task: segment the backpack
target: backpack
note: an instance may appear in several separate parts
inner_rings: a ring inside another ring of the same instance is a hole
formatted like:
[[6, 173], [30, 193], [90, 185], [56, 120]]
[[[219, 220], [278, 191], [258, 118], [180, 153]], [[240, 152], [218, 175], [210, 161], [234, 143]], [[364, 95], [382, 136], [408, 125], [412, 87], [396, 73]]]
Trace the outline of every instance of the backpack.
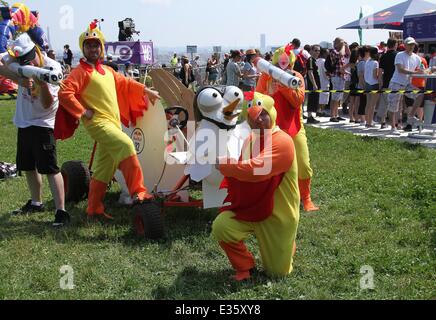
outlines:
[[332, 58], [331, 60], [331, 55], [328, 55], [325, 62], [325, 69], [326, 69], [328, 73], [332, 74], [335, 73], [336, 69], [336, 63], [333, 63]]
[[294, 66], [294, 70], [300, 73], [303, 77], [306, 75], [307, 71], [307, 62], [305, 58], [303, 57], [302, 53], [301, 53], [296, 56], [296, 61]]

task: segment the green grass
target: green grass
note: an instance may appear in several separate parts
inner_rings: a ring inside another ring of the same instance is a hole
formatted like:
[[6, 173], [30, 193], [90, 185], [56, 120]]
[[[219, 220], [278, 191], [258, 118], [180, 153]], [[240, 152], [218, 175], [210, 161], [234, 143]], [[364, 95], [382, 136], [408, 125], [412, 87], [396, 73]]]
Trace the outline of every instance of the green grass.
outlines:
[[[135, 237], [131, 229], [130, 211], [116, 205], [118, 193], [116, 185], [106, 199], [108, 209], [117, 219], [109, 225], [87, 224], [85, 216], [86, 201], [68, 208], [73, 217], [73, 226], [61, 231], [55, 231], [50, 228], [53, 212], [29, 217], [10, 217], [9, 212], [26, 202], [29, 198], [24, 177], [0, 183], [0, 299], [432, 299], [436, 298], [436, 151], [402, 143], [356, 137], [346, 133], [308, 128], [312, 162], [315, 173], [313, 185], [314, 201], [323, 207], [320, 213], [302, 213], [298, 236], [298, 251], [295, 261], [295, 272], [286, 279], [269, 279], [261, 273], [247, 284], [235, 284], [228, 280], [232, 272], [227, 260], [216, 243], [210, 236], [210, 222], [216, 217], [216, 211], [186, 210], [168, 210], [166, 218], [167, 238], [159, 242], [149, 242]], [[0, 161], [15, 162], [16, 130], [12, 123], [14, 102], [0, 102]], [[93, 143], [81, 129], [73, 140], [57, 144], [60, 163], [77, 158], [88, 162]], [[64, 265], [73, 266], [75, 290], [66, 291], [60, 289], [60, 268]], [[371, 266], [375, 273], [373, 290], [360, 290], [361, 268], [364, 264]], [[44, 200], [53, 208], [49, 190], [46, 182]], [[247, 242], [259, 260], [255, 239]]]

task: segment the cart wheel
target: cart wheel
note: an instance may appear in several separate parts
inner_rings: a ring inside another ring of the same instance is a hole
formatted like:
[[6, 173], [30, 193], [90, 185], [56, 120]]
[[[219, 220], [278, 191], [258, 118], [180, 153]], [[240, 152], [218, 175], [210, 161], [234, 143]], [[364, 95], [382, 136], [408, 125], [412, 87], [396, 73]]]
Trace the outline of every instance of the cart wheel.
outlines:
[[157, 240], [163, 238], [165, 233], [164, 230], [164, 222], [163, 218], [161, 214], [161, 208], [159, 204], [155, 202], [151, 202], [138, 205], [134, 207], [134, 227], [136, 234], [140, 237], [153, 240]]
[[65, 202], [79, 202], [87, 196], [89, 190], [89, 186], [91, 178], [90, 172], [88, 168], [83, 162], [79, 161], [71, 161], [64, 163], [61, 169], [61, 173], [64, 179], [65, 197]]

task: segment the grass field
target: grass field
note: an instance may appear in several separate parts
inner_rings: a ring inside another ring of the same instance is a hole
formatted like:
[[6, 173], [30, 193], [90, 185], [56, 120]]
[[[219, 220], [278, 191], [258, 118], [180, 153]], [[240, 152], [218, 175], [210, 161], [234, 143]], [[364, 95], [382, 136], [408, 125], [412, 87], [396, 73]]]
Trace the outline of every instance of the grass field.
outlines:
[[[9, 213], [26, 202], [29, 198], [24, 177], [0, 182], [0, 299], [436, 299], [436, 151], [413, 145], [356, 137], [346, 133], [308, 128], [312, 162], [315, 173], [313, 186], [314, 200], [323, 207], [319, 213], [301, 214], [295, 272], [287, 279], [269, 279], [261, 273], [248, 283], [236, 284], [228, 280], [232, 272], [227, 260], [216, 243], [210, 236], [210, 225], [217, 213], [190, 209], [168, 211], [166, 218], [167, 238], [159, 242], [149, 242], [136, 238], [132, 232], [130, 212], [116, 204], [118, 195], [116, 187], [107, 195], [107, 209], [117, 219], [111, 224], [87, 224], [85, 216], [86, 201], [68, 208], [73, 217], [73, 224], [63, 231], [51, 230], [52, 212], [29, 217], [12, 217]], [[0, 102], [0, 161], [15, 162], [16, 130], [12, 123], [14, 102]], [[60, 163], [74, 159], [88, 161], [93, 143], [81, 129], [74, 139], [57, 144]], [[74, 290], [61, 290], [59, 285], [61, 277], [60, 267], [70, 265], [74, 271]], [[362, 266], [370, 266], [374, 271], [374, 290], [361, 290]], [[43, 199], [53, 208], [47, 182]], [[248, 244], [259, 260], [255, 239], [251, 239]]]

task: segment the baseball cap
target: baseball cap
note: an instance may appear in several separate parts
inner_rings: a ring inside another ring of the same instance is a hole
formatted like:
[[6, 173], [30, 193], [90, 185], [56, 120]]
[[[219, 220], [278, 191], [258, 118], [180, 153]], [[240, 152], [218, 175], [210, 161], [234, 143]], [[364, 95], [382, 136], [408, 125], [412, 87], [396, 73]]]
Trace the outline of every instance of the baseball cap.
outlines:
[[18, 37], [14, 40], [8, 43], [8, 51], [9, 55], [17, 59], [19, 64], [23, 65], [28, 64], [35, 59], [36, 55], [36, 46], [27, 33], [23, 33]]
[[412, 37], [409, 37], [405, 39], [404, 42], [406, 45], [417, 44], [416, 40]]

